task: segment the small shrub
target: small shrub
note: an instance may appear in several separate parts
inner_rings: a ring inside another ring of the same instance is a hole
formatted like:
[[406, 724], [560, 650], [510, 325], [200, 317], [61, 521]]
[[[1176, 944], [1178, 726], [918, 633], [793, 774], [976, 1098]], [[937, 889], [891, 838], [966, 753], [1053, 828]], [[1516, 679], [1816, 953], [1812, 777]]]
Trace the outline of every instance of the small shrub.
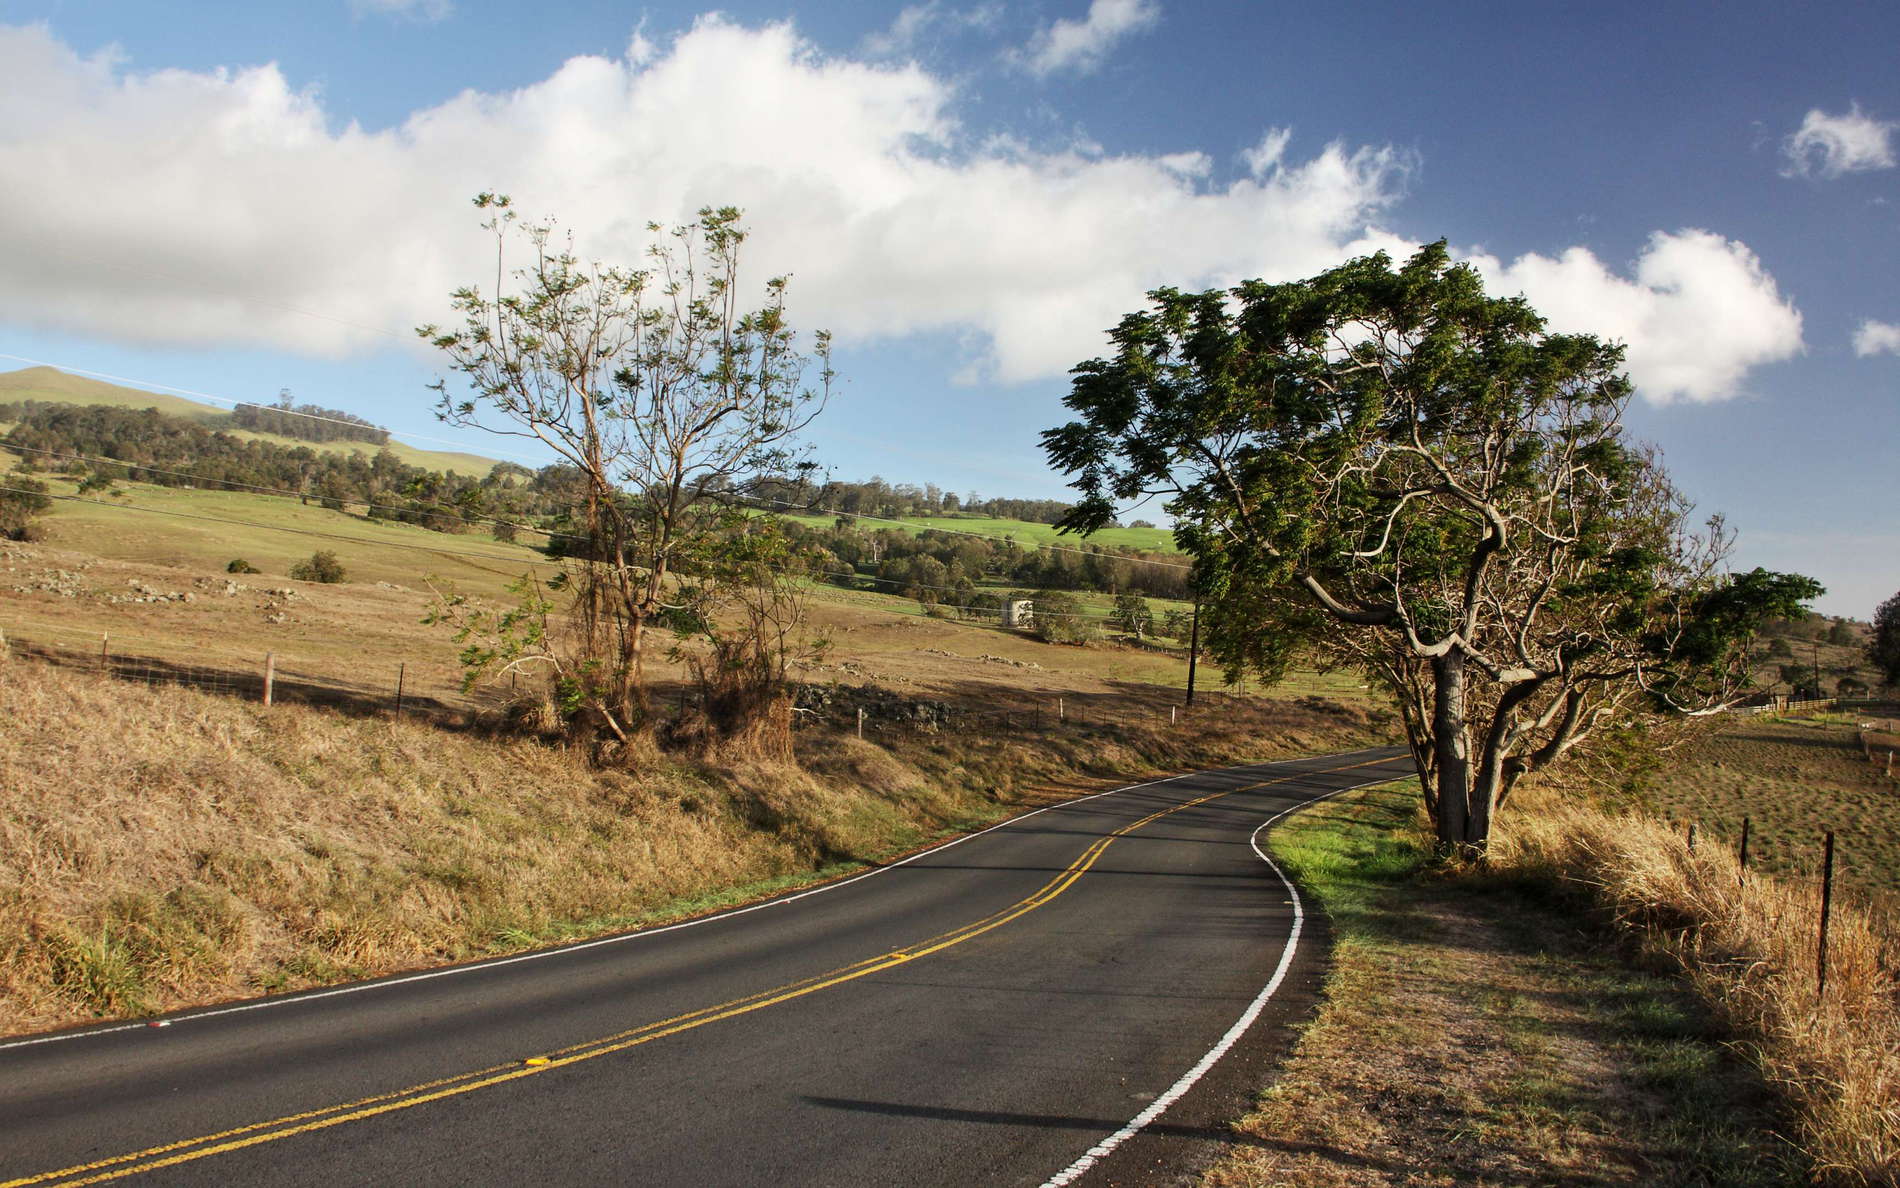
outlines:
[[101, 467], [90, 472], [78, 483], [76, 494], [86, 495], [96, 491], [103, 491], [109, 494], [116, 494], [114, 472], [108, 468]]
[[52, 507], [52, 500], [44, 483], [16, 475], [7, 475], [4, 488], [0, 490], [0, 538], [24, 541], [40, 539], [40, 536], [32, 534], [37, 527], [33, 521]]
[[289, 575], [293, 580], [327, 583], [339, 583], [345, 581], [345, 571], [336, 554], [328, 550], [319, 550], [306, 560], [298, 563], [290, 569]]
[[245, 559], [237, 558], [227, 563], [226, 572], [233, 574], [256, 574], [262, 572]]
[[1064, 591], [1039, 591], [1034, 595], [1031, 632], [1044, 642], [1086, 644], [1096, 637], [1099, 629], [1095, 620], [1085, 615], [1083, 606], [1077, 595]]

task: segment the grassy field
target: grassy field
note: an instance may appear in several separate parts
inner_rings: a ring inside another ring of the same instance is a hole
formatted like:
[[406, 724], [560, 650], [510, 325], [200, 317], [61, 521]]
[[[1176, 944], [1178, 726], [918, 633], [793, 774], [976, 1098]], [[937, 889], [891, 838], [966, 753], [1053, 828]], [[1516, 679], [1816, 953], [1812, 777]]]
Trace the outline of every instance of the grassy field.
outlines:
[[1789, 717], [1735, 715], [1665, 757], [1662, 766], [1637, 783], [1640, 804], [1686, 826], [1694, 821], [1705, 844], [1737, 849], [1744, 816], [1750, 821], [1750, 865], [1793, 878], [1815, 880], [1818, 876], [1825, 830], [1837, 833], [1836, 876], [1843, 886], [1892, 912], [1900, 914], [1900, 783], [1864, 761], [1854, 718], [1832, 715]]
[[[868, 519], [862, 522], [869, 528], [892, 528], [915, 533], [933, 529], [969, 533], [1000, 539], [1008, 537], [1025, 546], [1055, 544], [1078, 548], [1093, 544], [1135, 548], [1155, 552], [1175, 552], [1176, 546], [1168, 529], [1121, 527], [1105, 528], [1087, 536], [1060, 533], [1053, 525], [978, 516], [925, 516], [894, 520]], [[832, 514], [787, 514], [786, 518], [822, 527], [829, 527], [837, 517]]]
[[[453, 536], [272, 496], [170, 488], [125, 482], [118, 495], [59, 501], [43, 521], [48, 537], [41, 545], [7, 546], [0, 558], [0, 628], [19, 640], [71, 648], [98, 647], [101, 632], [109, 633], [114, 651], [255, 675], [267, 652], [304, 677], [392, 693], [399, 668], [411, 695], [460, 705], [458, 651], [446, 628], [424, 628], [432, 580], [493, 604], [508, 600], [506, 586], [525, 572], [553, 573], [553, 566], [533, 549], [497, 542], [480, 532]], [[1186, 686], [1187, 664], [1182, 648], [1137, 646], [1109, 638], [1088, 647], [1050, 645], [986, 621], [928, 618], [913, 599], [816, 583], [811, 589], [810, 622], [831, 644], [830, 652], [805, 680], [884, 685], [912, 696], [971, 703], [1049, 704], [1062, 695], [1150, 699]], [[1351, 674], [1296, 673], [1275, 690], [1247, 689], [1276, 696], [1322, 695], [1363, 703], [1368, 694]], [[290, 582], [288, 569], [320, 548], [338, 553], [349, 579], [338, 585]], [[125, 601], [135, 582], [165, 592], [194, 594], [191, 603]], [[240, 557], [264, 572], [232, 579], [246, 588], [227, 595], [225, 564]], [[683, 670], [661, 658], [650, 667], [661, 682], [679, 678]], [[1202, 667], [1200, 689], [1221, 689], [1218, 671]], [[50, 478], [55, 494], [73, 494], [73, 482]]]
[[1271, 835], [1273, 852], [1325, 910], [1336, 939], [1324, 1006], [1255, 1113], [1240, 1122], [1230, 1152], [1203, 1180], [1209, 1188], [1499, 1184], [1792, 1184], [1806, 1181], [1805, 1169], [1782, 1137], [1794, 1130], [1760, 1075], [1730, 1049], [1725, 1034], [1682, 982], [1634, 967], [1573, 905], [1532, 884], [1485, 876], [1450, 877], [1430, 866], [1421, 831], [1415, 783], [1352, 792], [1297, 815]]
[[[49, 367], [32, 367], [0, 374], [0, 403], [35, 401], [134, 408], [150, 408], [229, 433], [238, 438], [295, 447], [300, 445], [321, 452], [374, 454], [380, 448], [364, 442], [338, 442], [318, 443], [233, 428], [229, 411], [168, 393], [151, 392], [68, 374]], [[392, 438], [386, 447], [404, 463], [427, 469], [477, 475], [485, 474], [496, 465], [496, 460], [469, 453], [421, 449]], [[426, 394], [418, 393], [416, 400], [424, 403]]]

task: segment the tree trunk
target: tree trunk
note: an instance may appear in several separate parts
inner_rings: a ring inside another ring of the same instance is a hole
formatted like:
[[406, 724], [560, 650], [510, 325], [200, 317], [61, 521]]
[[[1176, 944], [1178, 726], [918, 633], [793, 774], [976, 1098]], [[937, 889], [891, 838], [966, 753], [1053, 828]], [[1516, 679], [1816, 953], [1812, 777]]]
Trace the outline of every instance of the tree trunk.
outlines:
[[1488, 831], [1488, 812], [1475, 822], [1472, 813], [1472, 775], [1466, 709], [1466, 676], [1464, 655], [1456, 649], [1433, 659], [1434, 699], [1431, 730], [1437, 788], [1436, 827], [1438, 849], [1446, 856], [1472, 857], [1482, 853], [1485, 836], [1472, 832], [1475, 824]]

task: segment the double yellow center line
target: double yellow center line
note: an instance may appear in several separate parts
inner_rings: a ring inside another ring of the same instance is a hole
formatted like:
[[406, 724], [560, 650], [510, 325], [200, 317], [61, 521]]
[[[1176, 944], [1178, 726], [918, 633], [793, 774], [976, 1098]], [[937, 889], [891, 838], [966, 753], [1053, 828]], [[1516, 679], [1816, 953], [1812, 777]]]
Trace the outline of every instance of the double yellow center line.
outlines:
[[1198, 797], [1154, 812], [1097, 839], [1072, 864], [1032, 894], [984, 918], [900, 949], [794, 982], [519, 1061], [485, 1068], [327, 1107], [289, 1115], [0, 1183], [0, 1188], [24, 1188], [31, 1185], [88, 1186], [362, 1120], [491, 1087], [604, 1056], [801, 997], [898, 966], [980, 936], [1043, 906], [1071, 887], [1114, 841], [1166, 816], [1227, 796], [1309, 777], [1357, 769], [1389, 761], [1383, 758], [1345, 766], [1292, 774]]

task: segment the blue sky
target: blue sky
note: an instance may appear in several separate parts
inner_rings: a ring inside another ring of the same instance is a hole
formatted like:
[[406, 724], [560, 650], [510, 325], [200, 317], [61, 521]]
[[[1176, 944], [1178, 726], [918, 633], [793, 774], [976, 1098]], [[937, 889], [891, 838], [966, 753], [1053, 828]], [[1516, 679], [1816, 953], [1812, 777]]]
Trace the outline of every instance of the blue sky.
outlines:
[[238, 400], [292, 394], [438, 439], [426, 387], [438, 368], [406, 331], [445, 316], [448, 289], [481, 276], [481, 239], [467, 197], [493, 187], [573, 228], [588, 253], [635, 262], [648, 219], [677, 220], [706, 202], [746, 208], [756, 277], [789, 270], [794, 321], [835, 330], [845, 386], [811, 436], [834, 473], [1013, 495], [1062, 495], [1035, 439], [1061, 419], [1066, 368], [1102, 349], [1101, 331], [1152, 287], [1304, 276], [1354, 254], [1445, 237], [1502, 292], [1523, 292], [1559, 326], [1625, 339], [1640, 391], [1631, 426], [1663, 448], [1679, 486], [1741, 531], [1735, 563], [1811, 572], [1831, 589], [1821, 608], [1864, 618], [1900, 584], [1900, 170], [1900, 9], [1886, 5], [1521, 4], [1195, 5], [1173, 0], [1050, 0], [1043, 4], [612, 5], [507, 6], [456, 0], [158, 5], [0, 2], [0, 245], [0, 352]]

